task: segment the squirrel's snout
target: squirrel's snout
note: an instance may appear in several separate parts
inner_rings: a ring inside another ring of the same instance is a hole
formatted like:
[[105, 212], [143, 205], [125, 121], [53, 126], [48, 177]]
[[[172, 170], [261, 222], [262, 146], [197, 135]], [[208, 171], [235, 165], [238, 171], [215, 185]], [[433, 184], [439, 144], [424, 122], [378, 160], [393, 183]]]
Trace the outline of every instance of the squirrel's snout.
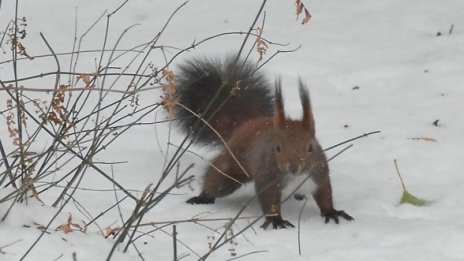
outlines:
[[298, 173], [300, 169], [300, 164], [296, 163], [290, 163], [287, 168], [289, 173], [294, 174]]

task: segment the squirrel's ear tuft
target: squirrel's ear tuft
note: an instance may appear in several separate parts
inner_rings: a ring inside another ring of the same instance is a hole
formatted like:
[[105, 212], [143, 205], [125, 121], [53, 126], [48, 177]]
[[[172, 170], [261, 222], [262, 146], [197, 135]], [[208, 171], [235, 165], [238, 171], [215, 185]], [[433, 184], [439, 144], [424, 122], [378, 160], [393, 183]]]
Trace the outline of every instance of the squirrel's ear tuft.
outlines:
[[275, 85], [275, 111], [274, 120], [275, 128], [279, 128], [281, 129], [285, 128], [285, 116], [283, 102], [282, 96], [281, 81], [280, 79], [277, 79]]
[[310, 131], [310, 133], [314, 135], [315, 133], [315, 126], [314, 119], [311, 107], [308, 89], [304, 83], [302, 81], [300, 77], [299, 82], [299, 89], [300, 99], [302, 106], [303, 112], [303, 116], [302, 123], [304, 128]]

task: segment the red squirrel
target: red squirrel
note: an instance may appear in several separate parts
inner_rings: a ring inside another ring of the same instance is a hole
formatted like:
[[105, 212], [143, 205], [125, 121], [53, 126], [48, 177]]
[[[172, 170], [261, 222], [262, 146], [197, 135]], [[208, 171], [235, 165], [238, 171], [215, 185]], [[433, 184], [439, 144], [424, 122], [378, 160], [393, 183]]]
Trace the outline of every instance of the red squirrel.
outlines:
[[[188, 111], [177, 105], [177, 114], [181, 126], [185, 131], [193, 133], [195, 142], [203, 144], [220, 144], [220, 140], [211, 127], [215, 129], [227, 144], [205, 172], [201, 194], [191, 198], [186, 203], [195, 204], [213, 204], [217, 198], [231, 194], [244, 184], [253, 181], [259, 202], [265, 217], [265, 222], [261, 227], [265, 229], [270, 225], [275, 228], [295, 227], [288, 221], [283, 219], [281, 211], [282, 192], [286, 185], [294, 180], [300, 180], [309, 176], [317, 187], [311, 192], [327, 224], [331, 218], [338, 224], [340, 217], [350, 221], [355, 220], [342, 210], [336, 210], [333, 205], [328, 163], [325, 154], [315, 136], [315, 125], [307, 88], [300, 79], [299, 86], [300, 99], [303, 111], [302, 120], [290, 120], [285, 117], [280, 80], [276, 82], [274, 96], [262, 72], [256, 70], [254, 64], [230, 57], [223, 61], [203, 58], [190, 60], [179, 66], [175, 83], [181, 104], [202, 117], [211, 126], [206, 126]], [[302, 199], [302, 194], [295, 194], [295, 198]]]

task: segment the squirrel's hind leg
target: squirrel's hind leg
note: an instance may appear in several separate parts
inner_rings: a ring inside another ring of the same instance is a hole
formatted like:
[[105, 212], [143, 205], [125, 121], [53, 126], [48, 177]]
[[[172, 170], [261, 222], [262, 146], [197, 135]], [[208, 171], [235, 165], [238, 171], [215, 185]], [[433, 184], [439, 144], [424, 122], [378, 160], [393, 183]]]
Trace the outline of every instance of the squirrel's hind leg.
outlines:
[[215, 198], [222, 197], [230, 194], [237, 190], [244, 183], [248, 181], [246, 178], [237, 175], [237, 173], [241, 173], [239, 169], [235, 168], [232, 166], [227, 166], [228, 164], [223, 163], [228, 161], [221, 157], [218, 157], [213, 163], [213, 167], [209, 167], [204, 177], [203, 185], [203, 189], [199, 196], [190, 198], [186, 203], [195, 204], [212, 204], [215, 202]]
[[205, 194], [204, 196], [202, 192], [199, 196], [193, 197], [186, 201], [186, 203], [193, 204], [214, 204], [215, 200], [215, 198], [206, 196]]

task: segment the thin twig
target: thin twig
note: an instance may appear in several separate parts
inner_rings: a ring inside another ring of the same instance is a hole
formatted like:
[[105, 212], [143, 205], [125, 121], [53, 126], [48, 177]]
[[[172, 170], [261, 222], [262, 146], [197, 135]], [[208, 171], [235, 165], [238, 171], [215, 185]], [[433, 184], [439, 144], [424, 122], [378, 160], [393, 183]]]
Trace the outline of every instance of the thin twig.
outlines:
[[324, 151], [326, 151], [330, 150], [334, 148], [350, 142], [358, 139], [370, 136], [370, 135], [379, 133], [382, 131], [371, 131], [373, 132], [366, 133], [350, 139], [344, 141], [329, 147], [324, 149]]
[[171, 226], [173, 227], [172, 238], [173, 236], [173, 257], [174, 259], [172, 260], [176, 261], [178, 260], [177, 257], [177, 236], [176, 225]]
[[406, 187], [405, 186], [404, 182], [401, 175], [400, 176], [400, 172], [397, 164], [397, 159], [394, 159], [394, 163], [397, 173], [398, 176], [402, 185], [403, 189], [403, 191], [407, 191]]
[[304, 203], [300, 209], [298, 217], [298, 223], [297, 228], [298, 226], [298, 233], [297, 231], [298, 237], [298, 248], [299, 253], [300, 257], [302, 253], [301, 250], [301, 219], [304, 208], [305, 208], [308, 201], [308, 197], [305, 197]]

